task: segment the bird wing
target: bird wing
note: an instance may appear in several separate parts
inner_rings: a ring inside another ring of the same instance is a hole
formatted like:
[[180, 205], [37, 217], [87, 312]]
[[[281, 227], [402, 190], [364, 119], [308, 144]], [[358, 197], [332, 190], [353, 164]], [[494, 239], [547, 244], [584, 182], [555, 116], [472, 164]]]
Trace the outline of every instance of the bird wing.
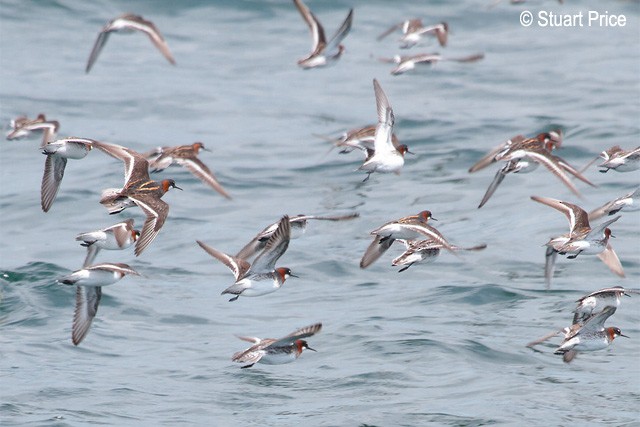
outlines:
[[301, 328], [291, 333], [284, 337], [274, 341], [268, 344], [265, 348], [272, 347], [280, 347], [289, 345], [300, 339], [312, 336], [320, 331], [322, 327], [322, 323], [317, 323], [312, 325]]
[[269, 272], [274, 270], [276, 261], [284, 254], [288, 247], [290, 239], [291, 229], [289, 217], [286, 215], [282, 217], [276, 230], [269, 238], [265, 247], [255, 260], [251, 268], [251, 272], [254, 273]]
[[391, 152], [396, 150], [392, 143], [391, 137], [394, 124], [394, 115], [388, 99], [377, 80], [374, 78], [373, 83], [376, 101], [378, 121], [375, 134], [374, 147], [376, 153]]
[[56, 197], [62, 180], [64, 175], [65, 168], [67, 163], [67, 159], [57, 155], [53, 154], [46, 157], [41, 189], [41, 206], [43, 211], [46, 212], [50, 209]]
[[111, 31], [102, 30], [98, 35], [91, 52], [86, 66], [85, 73], [89, 73], [104, 46], [108, 40]]
[[146, 215], [146, 219], [144, 223], [138, 239], [136, 245], [134, 252], [136, 256], [140, 255], [145, 248], [156, 238], [167, 217], [169, 209], [169, 205], [160, 199], [153, 197], [147, 197], [144, 195], [129, 196], [129, 198], [134, 201], [136, 205], [140, 207]]
[[177, 158], [176, 162], [186, 168], [195, 176], [228, 199], [232, 198], [223, 188], [209, 168], [201, 161], [197, 158]]
[[551, 207], [563, 213], [569, 221], [570, 225], [570, 233], [572, 236], [576, 230], [590, 228], [588, 217], [588, 214], [583, 209], [576, 205], [570, 203], [555, 199], [536, 196], [531, 196], [532, 201], [533, 200]]
[[624, 270], [618, 257], [612, 246], [608, 243], [604, 251], [598, 254], [597, 255], [600, 260], [603, 261], [612, 272], [620, 277], [625, 277]]
[[76, 304], [72, 328], [72, 341], [74, 345], [78, 345], [84, 338], [87, 334], [97, 311], [101, 297], [101, 287], [97, 286], [77, 286], [76, 291]]
[[210, 255], [221, 262], [231, 270], [234, 275], [235, 279], [238, 280], [245, 276], [245, 275], [250, 268], [250, 264], [244, 259], [239, 257], [234, 257], [217, 250], [209, 246], [203, 242], [197, 240], [198, 245], [203, 249]]
[[327, 44], [326, 48], [326, 52], [329, 54], [336, 51], [336, 50], [340, 44], [348, 34], [350, 30], [352, 25], [353, 15], [353, 9], [350, 9], [349, 13], [341, 25], [333, 36]]
[[293, 0], [298, 10], [309, 27], [312, 37], [312, 52], [315, 53], [322, 51], [326, 45], [326, 39], [323, 27], [319, 21], [301, 0]]
[[148, 35], [153, 44], [158, 48], [163, 55], [171, 64], [175, 65], [176, 62], [171, 53], [168, 46], [162, 36], [160, 32], [157, 28], [151, 21], [145, 20], [140, 17], [136, 17], [138, 18], [130, 21], [130, 27], [137, 30], [141, 31]]
[[484, 206], [489, 199], [494, 193], [506, 176], [510, 163], [506, 163], [496, 174], [493, 180], [488, 188], [479, 205], [478, 209]]
[[388, 238], [381, 242], [382, 236], [376, 236], [366, 250], [360, 262], [360, 268], [366, 268], [380, 258], [380, 256], [386, 252], [396, 239]]

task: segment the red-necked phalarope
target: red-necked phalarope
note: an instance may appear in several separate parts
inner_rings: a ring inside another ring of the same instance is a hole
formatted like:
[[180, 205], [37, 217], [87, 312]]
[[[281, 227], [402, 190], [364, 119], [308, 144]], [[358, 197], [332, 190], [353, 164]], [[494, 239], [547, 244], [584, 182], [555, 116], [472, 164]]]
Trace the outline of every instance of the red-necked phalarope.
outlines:
[[311, 32], [313, 40], [312, 51], [307, 57], [299, 60], [298, 65], [303, 68], [306, 69], [334, 64], [342, 55], [345, 49], [341, 43], [350, 31], [353, 18], [353, 9], [350, 10], [345, 20], [332, 38], [327, 42], [323, 27], [315, 16], [301, 0], [293, 0], [300, 13], [307, 24]]
[[161, 171], [173, 164], [177, 164], [186, 168], [196, 177], [226, 198], [231, 200], [231, 197], [224, 189], [211, 171], [197, 156], [200, 150], [209, 151], [202, 142], [195, 142], [194, 144], [171, 147], [161, 147], [159, 151], [154, 152], [153, 158], [149, 160], [152, 173]]
[[228, 301], [236, 301], [240, 295], [251, 297], [260, 296], [274, 292], [280, 288], [289, 277], [297, 277], [286, 267], [275, 268], [275, 264], [288, 248], [291, 232], [291, 226], [288, 216], [284, 215], [281, 219], [275, 232], [269, 237], [263, 249], [251, 265], [247, 260], [229, 255], [215, 249], [200, 241], [196, 241], [205, 251], [228, 267], [232, 272], [236, 280], [234, 284], [225, 289], [222, 293], [236, 295]]
[[94, 64], [112, 32], [127, 32], [140, 31], [148, 35], [153, 44], [157, 47], [167, 60], [174, 66], [176, 63], [165, 41], [159, 31], [153, 23], [144, 19], [140, 16], [132, 14], [124, 14], [107, 23], [100, 32], [96, 40], [87, 63], [85, 72], [89, 73]]
[[240, 363], [249, 363], [241, 368], [248, 368], [259, 362], [272, 365], [289, 363], [295, 361], [302, 353], [304, 349], [314, 351], [303, 338], [307, 338], [319, 332], [323, 326], [320, 322], [297, 330], [282, 338], [278, 339], [274, 339], [270, 338], [262, 339], [255, 337], [237, 337], [243, 340], [254, 344], [248, 349], [235, 353], [232, 358], [232, 361]]
[[128, 265], [121, 263], [103, 263], [85, 267], [59, 279], [58, 282], [64, 284], [77, 286], [76, 293], [76, 304], [72, 329], [72, 341], [74, 345], [78, 345], [84, 338], [88, 332], [94, 317], [95, 317], [102, 294], [101, 287], [113, 284], [121, 279], [127, 274], [136, 275], [140, 275]]

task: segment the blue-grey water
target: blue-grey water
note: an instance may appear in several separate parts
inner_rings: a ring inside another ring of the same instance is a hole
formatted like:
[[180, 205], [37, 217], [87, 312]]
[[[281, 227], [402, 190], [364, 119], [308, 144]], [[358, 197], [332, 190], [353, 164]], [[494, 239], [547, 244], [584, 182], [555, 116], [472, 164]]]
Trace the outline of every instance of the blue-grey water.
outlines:
[[[559, 155], [580, 168], [609, 146], [637, 147], [640, 139], [640, 4], [636, 1], [530, 1], [521, 5], [486, 0], [444, 1], [307, 1], [330, 35], [354, 6], [354, 28], [345, 41], [346, 54], [335, 67], [302, 71], [295, 62], [309, 53], [310, 39], [306, 26], [291, 1], [3, 1], [0, 5], [0, 120], [6, 133], [11, 118], [42, 113], [61, 122], [60, 135], [85, 137], [124, 145], [142, 152], [159, 145], [176, 145], [202, 141], [213, 151], [200, 154], [234, 198], [227, 202], [183, 169], [171, 168], [160, 175], [174, 178], [184, 190], [164, 195], [171, 208], [167, 222], [152, 245], [137, 259], [132, 250], [100, 253], [97, 261], [126, 262], [143, 274], [107, 287], [88, 338], [76, 348], [70, 341], [75, 289], [55, 283], [58, 277], [81, 267], [85, 252], [74, 239], [77, 233], [105, 227], [130, 216], [143, 223], [139, 208], [113, 217], [98, 202], [101, 189], [122, 185], [122, 164], [98, 152], [69, 163], [57, 200], [47, 215], [40, 210], [40, 184], [44, 159], [38, 150], [40, 136], [0, 143], [0, 425], [323, 425], [327, 426], [506, 425], [640, 425], [640, 296], [627, 297], [607, 324], [618, 326], [629, 338], [619, 338], [606, 350], [580, 354], [569, 366], [552, 353], [560, 338], [534, 352], [524, 344], [570, 322], [575, 299], [604, 286], [637, 287], [640, 274], [639, 213], [625, 213], [613, 226], [613, 245], [627, 274], [626, 280], [614, 276], [594, 255], [560, 260], [551, 289], [544, 289], [544, 244], [550, 236], [567, 232], [567, 220], [558, 212], [528, 199], [533, 194], [576, 202], [588, 210], [632, 190], [640, 181], [640, 172], [600, 174], [594, 166], [584, 173], [598, 188], [576, 183], [584, 198], [580, 200], [546, 170], [508, 177], [483, 209], [476, 208], [498, 165], [471, 175], [466, 170], [490, 148], [516, 134], [532, 135], [559, 125], [567, 133]], [[195, 245], [196, 238], [231, 254], [282, 214], [339, 214], [359, 211], [359, 219], [341, 223], [311, 222], [305, 236], [292, 242], [280, 262], [297, 273], [277, 293], [230, 303], [219, 293], [234, 281], [230, 272]], [[357, 262], [370, 241], [368, 232], [384, 222], [426, 209], [432, 210], [438, 229], [453, 243], [464, 246], [487, 243], [485, 252], [441, 255], [434, 263], [414, 266], [399, 275], [389, 263], [401, 250], [395, 247], [371, 268], [361, 271]], [[378, 78], [394, 109], [398, 137], [412, 150], [400, 175], [374, 175], [363, 185], [359, 154], [341, 155], [315, 134], [331, 135], [376, 121], [372, 79]], [[446, 49], [429, 40], [409, 52], [438, 51], [451, 58], [484, 51], [485, 60], [471, 64], [445, 62], [396, 77], [376, 57], [397, 54], [396, 34], [379, 43], [375, 37], [388, 26], [409, 17], [423, 17], [426, 22], [448, 21], [452, 31]], [[239, 369], [229, 358], [247, 345], [234, 335], [277, 337], [314, 322], [323, 322], [323, 331], [308, 341], [318, 352], [305, 352], [295, 364]], [[177, 61], [172, 67], [143, 35], [112, 35], [90, 74], [83, 71], [98, 30], [111, 18], [130, 11], [156, 22]], [[625, 27], [564, 27], [520, 26], [519, 17], [524, 9], [569, 14], [596, 12], [626, 16]]]

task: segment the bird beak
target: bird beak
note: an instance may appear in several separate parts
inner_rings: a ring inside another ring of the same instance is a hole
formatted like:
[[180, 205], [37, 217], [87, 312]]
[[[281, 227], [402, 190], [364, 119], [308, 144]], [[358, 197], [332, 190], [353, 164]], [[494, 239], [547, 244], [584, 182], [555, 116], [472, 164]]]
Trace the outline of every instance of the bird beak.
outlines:
[[410, 154], [415, 155], [415, 153], [407, 149], [406, 152], [406, 153]]
[[290, 273], [289, 276], [292, 277], [299, 278], [300, 276]]
[[621, 333], [619, 336], [627, 338], [631, 338], [630, 337]]
[[429, 219], [434, 221], [438, 221], [436, 218], [432, 217], [429, 218]]
[[177, 186], [174, 186], [174, 188], [182, 191], [183, 189]]
[[307, 345], [306, 349], [316, 352], [318, 351], [314, 349], [308, 346]]

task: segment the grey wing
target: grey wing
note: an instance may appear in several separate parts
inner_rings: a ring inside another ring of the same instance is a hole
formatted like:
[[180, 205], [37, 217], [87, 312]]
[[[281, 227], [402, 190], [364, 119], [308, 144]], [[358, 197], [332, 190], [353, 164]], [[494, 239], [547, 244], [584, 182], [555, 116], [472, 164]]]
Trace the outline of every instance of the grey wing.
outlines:
[[176, 159], [177, 163], [187, 168], [191, 173], [225, 197], [231, 200], [231, 196], [227, 193], [207, 166], [197, 158], [190, 158], [188, 159]]
[[46, 212], [50, 209], [57, 195], [60, 184], [63, 178], [67, 160], [66, 158], [55, 155], [47, 155], [45, 163], [44, 171], [41, 188], [41, 206], [43, 211]]
[[151, 21], [141, 20], [145, 24], [137, 28], [147, 34], [152, 42], [163, 55], [172, 65], [177, 64], [171, 53], [167, 44], [161, 35], [159, 31], [155, 25]]
[[378, 259], [388, 250], [395, 240], [396, 239], [388, 238], [382, 242], [382, 236], [376, 236], [368, 247], [363, 256], [360, 262], [360, 268], [364, 269], [368, 267]]
[[322, 328], [322, 323], [317, 323], [297, 330], [291, 333], [286, 336], [266, 345], [265, 348], [273, 346], [278, 347], [289, 345], [296, 341], [296, 340], [306, 338], [314, 335], [319, 332]]
[[76, 290], [76, 304], [72, 329], [72, 341], [74, 345], [78, 345], [84, 338], [87, 334], [91, 325], [92, 321], [96, 314], [101, 297], [101, 287], [92, 287], [78, 286]]
[[484, 168], [495, 162], [496, 162], [495, 156], [506, 148], [507, 144], [502, 143], [495, 147], [488, 153], [472, 166], [469, 168], [468, 172], [471, 173], [475, 172]]
[[585, 321], [584, 325], [579, 329], [577, 333], [591, 332], [595, 332], [600, 331], [604, 328], [604, 324], [607, 319], [616, 312], [617, 308], [613, 306], [607, 306], [599, 313], [595, 314]]
[[86, 66], [85, 73], [89, 73], [94, 64], [98, 57], [102, 49], [106, 43], [109, 37], [110, 33], [109, 31], [101, 31], [98, 35], [91, 52]]
[[497, 172], [492, 182], [488, 188], [478, 207], [478, 209], [484, 206], [489, 199], [494, 193], [500, 184], [506, 176], [507, 172], [509, 168], [509, 163], [507, 163]]
[[291, 218], [291, 220], [307, 220], [311, 219], [316, 220], [339, 221], [353, 219], [359, 217], [359, 213], [355, 212], [353, 213], [344, 215], [332, 216], [327, 216], [305, 215], [299, 215]]
[[210, 255], [221, 262], [231, 270], [237, 280], [243, 277], [250, 268], [250, 264], [242, 258], [237, 257], [233, 257], [229, 255], [217, 250], [213, 248], [201, 241], [196, 241], [200, 247], [206, 251]]
[[83, 264], [83, 268], [86, 267], [90, 266], [94, 261], [100, 249], [97, 245], [91, 245], [87, 247], [87, 254], [85, 258], [85, 260]]
[[622, 216], [617, 216], [613, 218], [606, 221], [591, 229], [585, 238], [596, 237], [600, 237], [606, 228], [611, 224], [617, 221]]
[[377, 36], [376, 40], [380, 41], [393, 32], [400, 28], [404, 25], [404, 22], [400, 22], [402, 23], [399, 23], [390, 27], [385, 31], [378, 36]]
[[607, 244], [605, 250], [597, 255], [599, 259], [605, 263], [605, 264], [612, 272], [620, 277], [625, 277], [624, 270], [618, 257], [616, 253], [610, 244]]
[[557, 252], [552, 246], [547, 246], [545, 253], [545, 284], [548, 290], [549, 286], [550, 287], [554, 272], [555, 268], [555, 264], [557, 257]]
[[340, 44], [348, 34], [350, 30], [352, 25], [353, 15], [353, 9], [350, 10], [347, 16], [340, 27], [328, 43], [325, 50], [329, 53], [333, 52], [337, 49]]
[[284, 253], [288, 247], [290, 239], [291, 227], [289, 218], [286, 214], [280, 221], [278, 227], [271, 237], [269, 238], [265, 247], [255, 260], [251, 268], [252, 273], [257, 273], [271, 271], [275, 268], [275, 263]]

